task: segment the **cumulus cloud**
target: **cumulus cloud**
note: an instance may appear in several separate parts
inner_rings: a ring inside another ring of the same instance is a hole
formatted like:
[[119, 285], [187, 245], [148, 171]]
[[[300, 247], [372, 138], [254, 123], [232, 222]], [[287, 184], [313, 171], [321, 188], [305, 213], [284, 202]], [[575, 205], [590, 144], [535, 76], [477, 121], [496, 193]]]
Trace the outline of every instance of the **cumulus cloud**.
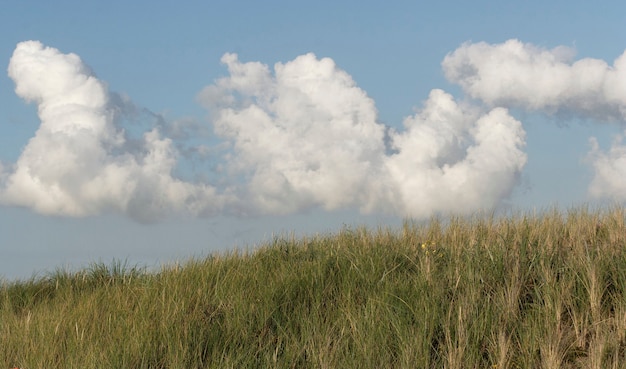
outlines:
[[594, 177], [589, 187], [589, 192], [591, 196], [598, 198], [609, 198], [618, 201], [626, 201], [626, 186], [624, 180], [626, 177], [626, 145], [622, 144], [624, 135], [617, 135], [608, 152], [604, 152], [599, 148], [599, 144], [595, 138], [591, 138], [590, 141], [592, 147], [587, 157], [593, 169]]
[[574, 50], [562, 46], [552, 49], [542, 48], [515, 40], [509, 40], [501, 44], [473, 43], [466, 43], [444, 58], [442, 65], [446, 78], [450, 81], [461, 86], [469, 96], [483, 101], [491, 106], [519, 107], [524, 109], [554, 113], [560, 112], [577, 115], [588, 118], [611, 121], [626, 119], [626, 52], [618, 57], [610, 67], [604, 60], [589, 58], [574, 60]]
[[177, 153], [170, 138], [163, 138], [157, 128], [144, 133], [140, 140], [131, 144], [125, 136], [125, 131], [116, 125], [120, 108], [111, 97], [106, 87], [75, 54], [66, 54], [35, 41], [27, 41], [17, 45], [8, 67], [8, 73], [15, 83], [16, 94], [25, 100], [36, 104], [41, 125], [26, 146], [12, 169], [3, 180], [0, 201], [6, 204], [30, 207], [39, 213], [78, 216], [98, 214], [104, 212], [121, 212], [141, 221], [151, 221], [171, 212], [186, 212], [199, 213], [217, 211], [222, 203], [211, 186], [182, 182], [171, 175], [177, 160]]
[[519, 179], [519, 175], [526, 162], [525, 145], [525, 133], [520, 122], [509, 115], [506, 109], [496, 108], [483, 115], [474, 107], [458, 105], [450, 95], [440, 90], [433, 90], [421, 111], [405, 120], [405, 132], [392, 134], [393, 148], [399, 152], [386, 159], [386, 163], [397, 194], [396, 205], [403, 213], [422, 218], [434, 212], [469, 213], [478, 209], [493, 208], [504, 198], [508, 197]]
[[[236, 54], [225, 54], [222, 59], [229, 74], [203, 89], [196, 98], [210, 111], [210, 126], [221, 142], [201, 142], [207, 129], [192, 118], [167, 123], [160, 115], [152, 127], [124, 125], [143, 112], [127, 97], [110, 92], [76, 54], [66, 54], [35, 41], [19, 43], [10, 61], [8, 73], [15, 83], [15, 91], [24, 100], [36, 104], [41, 125], [13, 166], [1, 165], [0, 203], [28, 207], [44, 214], [86, 216], [109, 212], [122, 213], [140, 221], [153, 221], [172, 213], [206, 216], [217, 214], [288, 214], [318, 207], [326, 209], [357, 208], [364, 212], [383, 212], [423, 218], [437, 212], [467, 213], [495, 206], [510, 194], [526, 161], [524, 129], [503, 107], [485, 111], [478, 107], [456, 102], [452, 96], [440, 90], [433, 90], [422, 108], [406, 119], [402, 130], [393, 130], [378, 122], [374, 101], [331, 59], [308, 54], [271, 67], [257, 62], [240, 62]], [[204, 181], [187, 181], [174, 174], [192, 157], [201, 160], [202, 155], [212, 155], [217, 175], [197, 175]], [[185, 139], [196, 140], [193, 148], [179, 144]]]
[[332, 60], [327, 58], [319, 60], [312, 54], [303, 55], [285, 64], [276, 64], [274, 76], [267, 66], [259, 63], [240, 63], [236, 55], [226, 54], [221, 60], [228, 68], [230, 75], [205, 88], [199, 95], [199, 100], [214, 111], [213, 124], [218, 135], [232, 143], [232, 155], [226, 161], [231, 175], [242, 176], [246, 182], [244, 194], [252, 204], [263, 212], [276, 213], [287, 213], [320, 205], [329, 210], [354, 205], [368, 208], [381, 192], [375, 188], [381, 185], [380, 170], [384, 153], [384, 127], [377, 123], [374, 102], [358, 87], [347, 73], [337, 68]]
[[[313, 54], [304, 55], [284, 64], [275, 64], [273, 74], [268, 66], [258, 63], [241, 63], [235, 54], [227, 54], [221, 59], [231, 73], [199, 93], [199, 100], [212, 111], [216, 133], [231, 143], [232, 151], [226, 162], [232, 175], [245, 177], [249, 201], [261, 212], [286, 213], [317, 206], [333, 209], [355, 205], [365, 212], [382, 211], [425, 218], [435, 212], [466, 213], [494, 206], [509, 195], [526, 160], [524, 132], [520, 123], [511, 117], [505, 109], [496, 109], [483, 116], [478, 108], [458, 105], [451, 96], [439, 90], [434, 90], [422, 110], [405, 121], [405, 132], [387, 132], [385, 126], [376, 121], [377, 115], [373, 101], [355, 83], [349, 75], [328, 58], [319, 59]], [[390, 136], [391, 148], [385, 146], [386, 133]]]

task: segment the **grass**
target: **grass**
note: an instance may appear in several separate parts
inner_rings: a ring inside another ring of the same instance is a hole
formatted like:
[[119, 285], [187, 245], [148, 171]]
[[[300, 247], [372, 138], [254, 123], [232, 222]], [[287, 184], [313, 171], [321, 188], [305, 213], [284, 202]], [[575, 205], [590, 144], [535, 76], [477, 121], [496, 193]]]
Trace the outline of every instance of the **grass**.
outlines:
[[626, 368], [626, 216], [622, 208], [593, 211], [584, 208], [562, 213], [555, 211], [536, 216], [454, 218], [421, 225], [406, 221], [401, 230], [345, 228], [336, 234], [302, 238], [278, 238], [252, 252], [216, 254], [151, 273], [122, 263], [97, 264], [75, 273], [61, 271], [26, 281], [2, 282], [0, 289], [0, 366], [28, 368], [476, 368]]

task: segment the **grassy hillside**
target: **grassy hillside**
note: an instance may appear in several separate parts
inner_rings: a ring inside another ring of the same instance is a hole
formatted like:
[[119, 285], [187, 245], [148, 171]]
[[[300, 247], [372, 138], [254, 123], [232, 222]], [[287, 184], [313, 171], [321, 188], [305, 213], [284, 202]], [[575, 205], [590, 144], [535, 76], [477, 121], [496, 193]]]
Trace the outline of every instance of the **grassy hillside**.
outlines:
[[217, 254], [153, 274], [118, 263], [107, 265], [98, 264], [78, 273], [59, 272], [29, 281], [4, 282], [0, 288], [0, 366], [30, 368], [487, 368], [626, 368], [626, 230], [624, 209], [616, 208], [598, 212], [584, 210], [500, 219], [488, 218], [435, 220], [421, 227], [408, 222], [399, 230], [344, 229], [337, 234], [301, 239], [278, 239], [250, 253]]

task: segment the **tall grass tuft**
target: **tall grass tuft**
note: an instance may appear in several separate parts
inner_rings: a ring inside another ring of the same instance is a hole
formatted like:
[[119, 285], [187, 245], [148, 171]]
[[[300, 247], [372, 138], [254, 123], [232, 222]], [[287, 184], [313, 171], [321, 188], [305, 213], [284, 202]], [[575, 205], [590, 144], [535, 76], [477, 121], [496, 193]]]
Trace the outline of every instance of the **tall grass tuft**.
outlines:
[[216, 254], [152, 272], [123, 263], [95, 264], [79, 272], [57, 271], [46, 276], [23, 281], [3, 281], [0, 287], [0, 366], [29, 368], [335, 368], [339, 367], [426, 368], [626, 368], [626, 231], [624, 210], [619, 207], [595, 211], [583, 208], [563, 213], [555, 210], [539, 215], [520, 214], [506, 218], [485, 217], [434, 219], [424, 225], [407, 220], [399, 230], [345, 227], [336, 234], [300, 238], [278, 237], [253, 251]]

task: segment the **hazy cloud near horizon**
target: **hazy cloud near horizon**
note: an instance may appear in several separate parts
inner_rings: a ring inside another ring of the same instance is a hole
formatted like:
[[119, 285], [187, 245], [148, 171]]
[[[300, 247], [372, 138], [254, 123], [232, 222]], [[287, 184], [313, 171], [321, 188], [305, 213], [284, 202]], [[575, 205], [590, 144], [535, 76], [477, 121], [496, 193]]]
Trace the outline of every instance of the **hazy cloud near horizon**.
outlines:
[[[120, 100], [75, 54], [67, 54], [36, 41], [18, 43], [7, 69], [19, 97], [36, 105], [41, 124], [34, 136], [26, 144], [17, 162], [0, 164], [0, 203], [27, 207], [45, 215], [86, 216], [110, 212], [120, 213], [142, 222], [150, 222], [175, 213], [195, 216], [289, 214], [317, 207], [326, 209], [357, 208], [366, 213], [379, 212], [423, 218], [438, 212], [463, 214], [496, 207], [512, 193], [526, 162], [525, 133], [522, 124], [508, 113], [508, 106], [551, 113], [565, 111], [605, 121], [623, 121], [626, 111], [626, 82], [626, 57], [620, 57], [611, 68], [602, 60], [584, 59], [573, 63], [572, 50], [561, 48], [546, 50], [514, 40], [502, 44], [464, 44], [445, 58], [442, 65], [447, 78], [483, 104], [459, 101], [444, 91], [435, 88], [414, 115], [405, 118], [402, 129], [391, 129], [378, 122], [376, 104], [334, 60], [307, 54], [271, 67], [258, 62], [240, 62], [236, 54], [226, 54], [221, 58], [229, 73], [203, 89], [196, 98], [211, 113], [208, 124], [220, 140], [219, 149], [208, 148], [217, 169], [218, 181], [194, 181], [175, 175], [185, 159], [176, 142], [185, 138], [156, 124], [135, 138], [125, 123], [126, 105], [133, 102]], [[619, 180], [626, 175], [626, 149], [618, 139], [607, 154], [595, 144], [587, 157], [596, 174], [589, 191], [593, 196], [626, 199], [626, 190]]]

